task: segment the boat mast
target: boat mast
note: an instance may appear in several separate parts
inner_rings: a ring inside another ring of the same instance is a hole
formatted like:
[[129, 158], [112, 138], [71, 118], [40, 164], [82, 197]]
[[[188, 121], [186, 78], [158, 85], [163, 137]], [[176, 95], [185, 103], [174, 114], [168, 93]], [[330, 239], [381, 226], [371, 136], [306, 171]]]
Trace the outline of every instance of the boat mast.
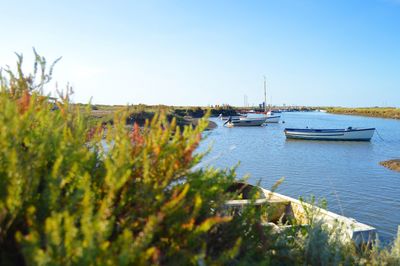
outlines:
[[266, 78], [264, 75], [264, 112], [267, 113], [267, 107], [266, 98], [267, 100], [266, 95]]

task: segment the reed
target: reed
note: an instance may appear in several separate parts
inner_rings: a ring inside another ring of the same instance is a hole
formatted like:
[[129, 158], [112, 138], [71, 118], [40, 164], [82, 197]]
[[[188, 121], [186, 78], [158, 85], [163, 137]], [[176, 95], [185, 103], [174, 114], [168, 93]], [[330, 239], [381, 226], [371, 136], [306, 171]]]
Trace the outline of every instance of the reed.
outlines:
[[400, 109], [392, 107], [388, 108], [379, 107], [367, 108], [344, 108], [334, 107], [332, 108], [325, 108], [328, 112], [337, 114], [356, 115], [374, 117], [388, 118], [395, 119], [400, 119]]

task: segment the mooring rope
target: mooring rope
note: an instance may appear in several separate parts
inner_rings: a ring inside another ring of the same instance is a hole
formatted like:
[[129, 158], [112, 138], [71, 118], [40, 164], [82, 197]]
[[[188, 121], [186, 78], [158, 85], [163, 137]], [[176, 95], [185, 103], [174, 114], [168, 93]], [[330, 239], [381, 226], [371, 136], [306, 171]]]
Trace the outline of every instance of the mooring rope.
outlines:
[[377, 129], [375, 129], [376, 132], [378, 137], [383, 141], [384, 141], [384, 140], [379, 133]]
[[339, 205], [339, 206], [342, 216], [344, 216], [343, 206], [342, 205], [338, 194], [329, 175], [328, 174], [328, 179], [332, 188], [333, 192], [336, 197], [337, 201]]

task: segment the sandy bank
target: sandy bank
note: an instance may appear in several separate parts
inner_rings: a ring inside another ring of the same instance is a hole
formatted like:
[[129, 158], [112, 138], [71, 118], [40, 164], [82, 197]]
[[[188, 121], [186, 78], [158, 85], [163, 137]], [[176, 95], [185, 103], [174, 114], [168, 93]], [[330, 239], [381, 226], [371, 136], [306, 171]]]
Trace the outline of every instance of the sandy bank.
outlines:
[[380, 162], [380, 166], [381, 165], [389, 169], [400, 172], [400, 159], [392, 159], [394, 160], [389, 160]]
[[[200, 118], [196, 118], [186, 117], [184, 118], [187, 123], [193, 125], [193, 126], [197, 126], [198, 122]], [[207, 126], [206, 130], [211, 130], [216, 128], [217, 126], [218, 125], [214, 122], [209, 120], [208, 123], [208, 128]]]

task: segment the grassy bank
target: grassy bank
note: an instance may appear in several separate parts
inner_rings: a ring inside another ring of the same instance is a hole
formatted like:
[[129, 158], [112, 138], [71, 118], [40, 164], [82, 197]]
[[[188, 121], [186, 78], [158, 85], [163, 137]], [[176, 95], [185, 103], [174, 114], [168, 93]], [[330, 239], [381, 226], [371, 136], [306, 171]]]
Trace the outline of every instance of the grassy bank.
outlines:
[[[125, 112], [128, 114], [126, 123], [131, 124], [137, 123], [140, 126], [144, 126], [146, 120], [150, 120], [158, 113], [164, 113], [168, 121], [171, 122], [174, 118], [178, 126], [182, 127], [187, 126], [195, 126], [198, 124], [198, 120], [203, 117], [209, 112], [209, 115], [214, 116], [218, 116], [219, 114], [228, 115], [237, 115], [236, 110], [232, 107], [219, 107], [215, 108], [197, 107], [180, 107], [160, 105], [146, 105], [140, 104], [138, 105], [123, 106], [121, 105], [91, 105], [89, 109], [90, 113], [90, 123], [95, 124], [99, 122], [105, 124], [113, 124], [115, 114], [119, 112]], [[217, 126], [214, 122], [210, 121], [207, 129], [212, 129]], [[87, 110], [87, 105], [78, 105], [82, 111]]]
[[377, 117], [395, 119], [400, 119], [400, 108], [391, 108], [393, 107], [387, 108], [374, 107], [372, 108], [347, 108], [337, 107], [333, 107], [331, 108], [326, 108], [326, 110], [330, 113], [338, 114], [355, 115], [365, 116], [372, 117]]

